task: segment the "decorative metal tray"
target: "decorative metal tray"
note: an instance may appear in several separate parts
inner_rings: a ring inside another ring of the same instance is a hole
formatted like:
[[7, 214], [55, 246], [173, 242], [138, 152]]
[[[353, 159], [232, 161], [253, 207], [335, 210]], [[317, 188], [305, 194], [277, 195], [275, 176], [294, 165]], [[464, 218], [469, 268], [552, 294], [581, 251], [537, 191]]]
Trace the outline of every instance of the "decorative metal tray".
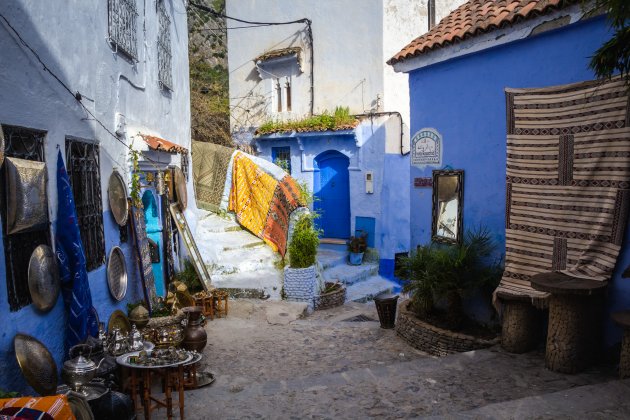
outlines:
[[129, 204], [127, 198], [127, 191], [125, 183], [121, 175], [115, 170], [110, 177], [108, 185], [108, 198], [113, 217], [118, 225], [123, 226], [127, 223], [129, 210]]
[[131, 329], [131, 325], [128, 319], [124, 313], [120, 310], [115, 310], [111, 315], [108, 322], [108, 332], [111, 333], [115, 328], [119, 328], [121, 333], [128, 334]]
[[13, 199], [7, 201], [7, 233], [10, 234], [32, 230], [45, 226], [48, 222], [48, 205], [46, 185], [47, 179], [46, 164], [42, 162], [31, 161], [12, 157], [7, 157], [4, 162], [6, 183], [6, 194]]
[[33, 337], [25, 334], [17, 333], [13, 341], [16, 358], [19, 366], [28, 384], [38, 393], [43, 396], [54, 395], [57, 387], [57, 366], [51, 354], [45, 346], [39, 341]]
[[157, 364], [152, 365], [148, 365], [138, 364], [133, 362], [134, 358], [138, 357], [139, 351], [128, 353], [121, 355], [116, 358], [116, 362], [120, 365], [133, 368], [150, 369], [172, 367], [180, 365], [184, 365], [191, 361], [193, 357], [193, 354], [187, 351], [179, 350], [179, 352], [185, 353], [186, 357], [176, 362], [157, 365]]
[[191, 365], [196, 363], [200, 361], [203, 357], [202, 353], [201, 353], [194, 351], [190, 353], [193, 355], [192, 356], [191, 360], [187, 362], [184, 363], [184, 366]]
[[177, 200], [180, 205], [181, 210], [184, 211], [187, 207], [187, 197], [186, 180], [182, 170], [178, 167], [174, 167], [174, 184], [177, 197]]
[[50, 247], [46, 245], [40, 245], [35, 248], [30, 258], [28, 268], [28, 285], [33, 304], [40, 311], [47, 312], [53, 308], [57, 300], [60, 289], [60, 283], [58, 275], [58, 270], [54, 253]]
[[5, 153], [5, 141], [2, 125], [0, 125], [0, 167], [4, 161]]
[[110, 252], [107, 265], [107, 277], [109, 290], [113, 298], [120, 302], [125, 297], [127, 290], [128, 277], [125, 259], [124, 255], [120, 247], [114, 246]]

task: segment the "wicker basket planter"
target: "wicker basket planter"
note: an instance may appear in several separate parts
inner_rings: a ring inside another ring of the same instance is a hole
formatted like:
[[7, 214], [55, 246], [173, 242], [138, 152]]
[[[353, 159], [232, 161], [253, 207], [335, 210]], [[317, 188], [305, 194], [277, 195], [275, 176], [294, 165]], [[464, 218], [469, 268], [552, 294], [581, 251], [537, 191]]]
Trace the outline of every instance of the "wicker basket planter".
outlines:
[[[344, 285], [339, 283], [337, 288], [333, 291], [314, 297], [314, 310], [324, 310], [343, 305], [345, 303], [346, 295], [346, 289]], [[328, 288], [336, 283], [326, 282], [325, 284], [326, 288]]]
[[397, 320], [395, 326], [397, 334], [403, 338], [413, 347], [436, 356], [445, 356], [449, 354], [474, 350], [489, 347], [497, 344], [501, 341], [499, 337], [491, 340], [483, 339], [464, 334], [451, 331], [440, 328], [427, 323], [417, 318], [413, 312], [409, 310], [408, 306], [410, 302], [406, 301], [399, 306]]

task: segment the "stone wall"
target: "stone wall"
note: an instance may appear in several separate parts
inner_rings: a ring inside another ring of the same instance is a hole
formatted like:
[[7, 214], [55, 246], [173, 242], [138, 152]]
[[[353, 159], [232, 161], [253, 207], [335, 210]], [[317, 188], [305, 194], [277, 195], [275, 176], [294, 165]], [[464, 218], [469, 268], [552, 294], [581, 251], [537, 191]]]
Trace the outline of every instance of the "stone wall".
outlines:
[[433, 355], [440, 356], [445, 356], [449, 354], [474, 350], [489, 347], [499, 343], [499, 339], [487, 340], [479, 339], [471, 336], [442, 329], [424, 322], [418, 319], [413, 312], [408, 309], [409, 301], [404, 301], [399, 305], [397, 319], [395, 328], [398, 335], [402, 337], [413, 347]]

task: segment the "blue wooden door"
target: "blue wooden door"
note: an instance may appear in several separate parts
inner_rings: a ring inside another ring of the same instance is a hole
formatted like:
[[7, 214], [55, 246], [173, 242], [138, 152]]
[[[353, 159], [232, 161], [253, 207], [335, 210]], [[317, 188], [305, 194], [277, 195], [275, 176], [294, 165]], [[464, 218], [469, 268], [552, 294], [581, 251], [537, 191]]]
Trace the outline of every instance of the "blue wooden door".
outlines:
[[156, 292], [158, 296], [166, 297], [165, 285], [163, 272], [162, 249], [162, 227], [159, 215], [159, 211], [153, 191], [147, 189], [142, 196], [146, 223], [146, 229], [147, 237], [157, 246], [157, 250], [156, 250], [159, 261], [152, 263]]
[[315, 158], [319, 172], [315, 172], [314, 187], [315, 198], [314, 209], [321, 215], [317, 220], [318, 227], [323, 230], [323, 236], [329, 238], [348, 238], [350, 234], [350, 210], [349, 187], [349, 175], [348, 170], [349, 158], [337, 151], [328, 151]]

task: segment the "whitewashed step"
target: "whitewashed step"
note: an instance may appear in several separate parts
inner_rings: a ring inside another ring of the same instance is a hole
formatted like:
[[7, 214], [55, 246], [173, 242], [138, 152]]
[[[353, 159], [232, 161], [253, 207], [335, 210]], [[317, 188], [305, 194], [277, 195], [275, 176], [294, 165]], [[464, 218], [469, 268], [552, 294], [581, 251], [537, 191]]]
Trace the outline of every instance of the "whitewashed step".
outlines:
[[334, 281], [338, 280], [347, 285], [351, 285], [365, 280], [373, 276], [378, 274], [379, 265], [375, 263], [364, 263], [358, 266], [350, 265], [344, 262], [324, 270], [322, 274], [325, 280], [330, 281]]
[[210, 212], [205, 212], [205, 215], [203, 212], [198, 222], [204, 229], [208, 231], [218, 233], [230, 231], [235, 230], [242, 230], [242, 227], [235, 221], [233, 217], [222, 217]]
[[339, 251], [330, 249], [322, 248], [318, 249], [317, 259], [321, 265], [322, 269], [326, 270], [326, 269], [342, 264], [346, 264], [348, 252], [344, 251]]
[[246, 231], [240, 230], [241, 231], [219, 232], [212, 232], [207, 229], [205, 225], [202, 225], [197, 228], [195, 239], [198, 245], [206, 248], [209, 247], [217, 249], [219, 245], [222, 250], [229, 250], [245, 248], [250, 248], [258, 246], [263, 246], [264, 242], [259, 238]]
[[229, 250], [220, 252], [215, 262], [205, 261], [211, 274], [230, 274], [240, 272], [256, 271], [271, 267], [275, 267], [276, 263], [281, 259], [280, 255], [266, 246], [261, 247]]
[[241, 272], [230, 274], [219, 274], [212, 276], [212, 282], [215, 287], [220, 288], [249, 289], [264, 290], [265, 294], [270, 296], [271, 300], [280, 300], [280, 296], [283, 273], [273, 267], [268, 267], [257, 271]]
[[372, 300], [376, 296], [382, 293], [390, 292], [396, 288], [397, 284], [378, 275], [375, 275], [363, 281], [351, 285], [347, 287], [346, 296], [346, 301], [365, 302]]

